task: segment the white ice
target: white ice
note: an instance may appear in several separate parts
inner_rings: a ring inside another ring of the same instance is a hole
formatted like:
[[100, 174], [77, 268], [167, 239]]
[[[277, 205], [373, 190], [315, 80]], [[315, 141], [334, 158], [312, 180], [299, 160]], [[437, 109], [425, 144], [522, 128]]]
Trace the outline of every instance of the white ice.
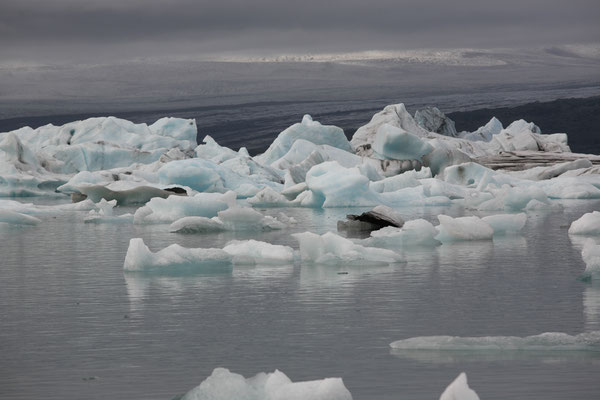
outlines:
[[399, 247], [422, 246], [433, 246], [441, 244], [435, 237], [438, 233], [435, 227], [429, 222], [423, 219], [408, 220], [401, 228], [387, 227], [371, 232], [371, 237], [365, 241], [370, 245], [380, 247]]
[[339, 264], [350, 265], [385, 265], [402, 261], [401, 256], [393, 251], [374, 247], [366, 247], [355, 243], [350, 240], [330, 232], [321, 235], [310, 232], [291, 234], [299, 243], [299, 247], [300, 257], [303, 262], [318, 264], [328, 264], [335, 265]]
[[318, 145], [327, 145], [351, 152], [352, 149], [342, 129], [335, 126], [322, 125], [318, 122], [313, 120], [309, 115], [305, 115], [300, 123], [294, 124], [279, 134], [278, 136], [264, 153], [254, 158], [263, 165], [269, 165], [284, 156], [290, 149], [296, 140], [303, 139]]
[[397, 350], [410, 350], [471, 351], [575, 351], [579, 350], [594, 351], [600, 351], [600, 331], [592, 331], [574, 335], [556, 332], [548, 332], [527, 337], [505, 336], [462, 337], [458, 336], [429, 336], [417, 337], [396, 341], [390, 344], [391, 348]]
[[471, 389], [468, 385], [466, 373], [462, 372], [445, 390], [440, 397], [440, 400], [479, 400], [479, 397], [476, 392]]
[[569, 234], [578, 235], [600, 235], [600, 212], [596, 211], [592, 211], [594, 212], [584, 214], [583, 216], [576, 220], [572, 222], [568, 231]]
[[260, 373], [253, 377], [247, 378], [223, 368], [215, 368], [211, 375], [198, 386], [186, 393], [181, 400], [307, 400], [352, 400], [352, 396], [345, 386], [341, 378], [327, 378], [320, 380], [293, 382], [282, 372], [276, 370], [271, 373]]
[[600, 278], [600, 245], [596, 244], [591, 240], [587, 240], [584, 245], [582, 252], [582, 258], [586, 264], [586, 268], [581, 278], [588, 279], [596, 279]]
[[442, 242], [447, 242], [471, 240], [488, 240], [493, 238], [494, 231], [490, 224], [478, 217], [472, 216], [453, 218], [446, 215], [438, 215], [438, 219], [440, 223], [437, 227], [438, 235], [434, 238]]
[[231, 241], [222, 249], [231, 256], [234, 264], [289, 264], [294, 262], [294, 251], [290, 246], [276, 245], [264, 242], [253, 240], [246, 240], [242, 241]]
[[124, 270], [129, 271], [142, 271], [157, 270], [176, 269], [182, 267], [199, 267], [208, 266], [212, 267], [221, 265], [224, 266], [231, 264], [232, 258], [229, 254], [221, 249], [207, 248], [185, 248], [176, 244], [171, 245], [155, 253], [151, 252], [141, 238], [131, 238], [124, 262]]
[[216, 193], [199, 193], [194, 196], [189, 197], [185, 196], [171, 196], [165, 199], [156, 197], [152, 199], [144, 206], [137, 209], [134, 215], [134, 224], [162, 223], [171, 223], [184, 217], [191, 216], [214, 217], [220, 211], [236, 205], [236, 193], [231, 191], [224, 194]]
[[521, 231], [525, 225], [527, 220], [527, 215], [523, 213], [518, 214], [502, 214], [486, 216], [480, 219], [489, 224], [492, 228], [494, 232], [494, 235], [499, 235], [512, 233], [516, 233]]

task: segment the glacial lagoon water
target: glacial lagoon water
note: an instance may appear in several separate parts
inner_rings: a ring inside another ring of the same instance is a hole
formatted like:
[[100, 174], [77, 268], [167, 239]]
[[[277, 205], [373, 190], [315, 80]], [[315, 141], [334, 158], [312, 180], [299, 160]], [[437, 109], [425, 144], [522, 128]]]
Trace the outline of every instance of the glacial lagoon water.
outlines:
[[[167, 225], [83, 224], [84, 213], [73, 212], [40, 217], [44, 222], [36, 227], [0, 228], [0, 399], [171, 399], [199, 384], [218, 366], [248, 376], [278, 368], [295, 381], [341, 376], [356, 400], [411, 399], [435, 399], [461, 371], [467, 372], [470, 386], [484, 399], [596, 399], [600, 394], [600, 352], [472, 352], [390, 351], [389, 344], [395, 340], [424, 335], [489, 336], [506, 335], [526, 336], [552, 331], [574, 334], [600, 329], [600, 285], [577, 280], [585, 267], [580, 254], [582, 242], [568, 238], [567, 226], [585, 212], [600, 209], [600, 201], [568, 202], [564, 210], [530, 212], [523, 234], [486, 241], [446, 244], [433, 248], [416, 248], [404, 253], [407, 262], [384, 267], [339, 267], [305, 265], [232, 267], [182, 275], [123, 273], [123, 262], [130, 237], [141, 237], [153, 252], [175, 243], [188, 247], [222, 247], [227, 240], [249, 238], [298, 247], [290, 233], [309, 230], [320, 233], [335, 229], [336, 221], [355, 209], [268, 209], [263, 212], [274, 215], [282, 211], [300, 221], [297, 226], [283, 231], [187, 235], [168, 233]], [[399, 210], [406, 219], [421, 217], [434, 221], [437, 214], [463, 215], [462, 208], [425, 208]], [[117, 212], [133, 212], [130, 207]]]

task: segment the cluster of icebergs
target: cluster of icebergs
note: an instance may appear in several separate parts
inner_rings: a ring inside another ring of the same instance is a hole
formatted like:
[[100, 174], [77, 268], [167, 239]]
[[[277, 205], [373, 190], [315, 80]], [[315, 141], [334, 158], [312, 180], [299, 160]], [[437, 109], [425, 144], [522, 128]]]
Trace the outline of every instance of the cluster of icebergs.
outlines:
[[[276, 370], [271, 373], [260, 373], [253, 377], [247, 378], [223, 368], [216, 368], [209, 377], [205, 379], [202, 383], [182, 396], [181, 400], [229, 400], [233, 399], [264, 400], [352, 400], [352, 395], [345, 386], [341, 378], [327, 378], [319, 380], [296, 382], [292, 382], [283, 372]], [[439, 400], [479, 400], [478, 394], [468, 387], [466, 374], [462, 373], [445, 389]]]
[[[206, 136], [201, 145], [196, 145], [196, 121], [165, 117], [150, 125], [134, 123], [112, 117], [73, 122], [60, 126], [27, 127], [0, 134], [0, 197], [49, 196], [70, 195], [74, 203], [46, 206], [0, 198], [0, 225], [33, 226], [42, 223], [45, 216], [74, 211], [87, 212], [82, 221], [89, 223], [168, 224], [168, 230], [175, 233], [286, 230], [297, 222], [282, 212], [276, 218], [257, 211], [256, 207], [377, 207], [372, 212], [397, 223], [372, 231], [366, 239], [349, 239], [332, 232], [321, 234], [310, 232], [293, 233], [299, 248], [252, 240], [229, 241], [221, 248], [185, 248], [175, 244], [153, 253], [140, 238], [132, 238], [123, 264], [126, 271], [161, 271], [179, 267], [224, 268], [242, 264], [266, 264], [385, 265], [403, 262], [402, 251], [415, 246], [434, 246], [453, 241], [490, 240], [495, 236], [518, 233], [525, 227], [528, 211], [561, 210], [563, 199], [600, 199], [600, 171], [586, 156], [571, 154], [565, 134], [544, 135], [536, 125], [519, 119], [505, 128], [497, 118], [473, 132], [457, 132], [453, 122], [435, 108], [427, 108], [410, 115], [402, 103], [385, 107], [348, 140], [342, 129], [314, 122], [309, 115], [282, 132], [263, 154], [252, 157], [244, 147], [235, 152]], [[184, 395], [182, 399], [352, 399], [340, 378], [295, 383], [278, 371], [247, 378], [218, 367], [202, 384]], [[574, 336], [550, 333], [524, 338], [507, 337], [461, 338], [444, 336], [413, 338], [391, 343], [392, 349], [464, 349], [563, 350], [598, 349], [598, 331]], [[586, 237], [581, 256], [587, 265], [585, 277], [600, 278], [600, 212], [594, 211], [573, 222], [568, 230], [571, 237]], [[520, 171], [501, 171], [487, 168], [482, 160], [505, 152], [547, 154], [562, 163]], [[466, 216], [437, 215], [438, 225], [424, 219], [403, 220], [395, 213], [405, 207], [452, 206], [464, 208]], [[477, 394], [469, 388], [463, 373], [445, 390], [440, 399], [478, 400]], [[138, 205], [134, 214], [114, 214], [114, 206]]]
[[[282, 212], [278, 217], [264, 216], [253, 207], [388, 207], [398, 211], [404, 207], [460, 206], [468, 215], [459, 219], [439, 214], [437, 227], [425, 220], [406, 221], [405, 226], [374, 231], [370, 238], [360, 241], [347, 239], [330, 232], [323, 235], [308, 232], [295, 234], [300, 249], [270, 247], [269, 243], [232, 243], [211, 253], [204, 249], [169, 248], [153, 253], [138, 241], [130, 249], [126, 269], [168, 265], [169, 255], [178, 253], [177, 263], [202, 263], [214, 256], [227, 263], [274, 262], [344, 263], [375, 264], [402, 261], [393, 249], [414, 245], [430, 245], [459, 240], [488, 240], [497, 235], [521, 231], [531, 210], [559, 209], [561, 199], [600, 199], [600, 175], [589, 159], [578, 154], [573, 161], [565, 134], [543, 134], [535, 124], [519, 119], [505, 128], [496, 118], [474, 132], [457, 132], [452, 121], [433, 106], [410, 115], [402, 103], [386, 107], [358, 130], [349, 142], [341, 128], [323, 125], [308, 116], [281, 132], [265, 152], [253, 157], [243, 147], [237, 151], [221, 146], [209, 136], [196, 146], [197, 128], [194, 120], [163, 118], [151, 125], [138, 124], [112, 117], [87, 119], [58, 126], [49, 125], [34, 129], [28, 127], [0, 134], [0, 196], [69, 195], [78, 203], [47, 208], [0, 199], [0, 222], [15, 225], [33, 225], [41, 223], [35, 215], [70, 210], [87, 210], [86, 223], [170, 224], [169, 231], [179, 233], [284, 229], [294, 223]], [[550, 155], [570, 161], [522, 171], [499, 171], [482, 165], [481, 160], [504, 152], [525, 152]], [[571, 234], [599, 234], [600, 218], [592, 216], [572, 225]], [[599, 268], [597, 243], [586, 245], [583, 254], [591, 277]], [[139, 205], [133, 214], [115, 215], [112, 209], [118, 205]], [[133, 262], [133, 254], [138, 254], [141, 261]], [[495, 213], [481, 218], [476, 215]]]

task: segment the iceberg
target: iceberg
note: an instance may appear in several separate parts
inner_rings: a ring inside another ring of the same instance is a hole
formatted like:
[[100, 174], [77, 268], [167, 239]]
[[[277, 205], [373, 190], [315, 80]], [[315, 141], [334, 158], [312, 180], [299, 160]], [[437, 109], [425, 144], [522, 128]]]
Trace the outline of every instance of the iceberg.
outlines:
[[494, 234], [494, 231], [490, 224], [480, 218], [473, 216], [454, 218], [444, 215], [438, 215], [438, 219], [440, 223], [437, 227], [438, 234], [434, 239], [444, 242], [471, 240], [491, 240]]
[[177, 220], [169, 226], [169, 232], [176, 233], [201, 233], [225, 231], [226, 228], [223, 222], [217, 217], [208, 218], [206, 217], [192, 216], [190, 217], [184, 217]]
[[584, 214], [583, 216], [576, 220], [571, 223], [568, 233], [574, 235], [600, 235], [600, 212], [596, 211], [592, 211], [594, 212]]
[[366, 247], [355, 243], [350, 240], [330, 232], [320, 235], [310, 232], [305, 232], [301, 233], [296, 233], [291, 235], [299, 242], [299, 251], [302, 262], [318, 264], [324, 264], [335, 265], [339, 264], [350, 265], [386, 265], [403, 261], [401, 256], [393, 251], [371, 247]]
[[151, 252], [144, 242], [142, 238], [131, 238], [123, 266], [125, 271], [150, 271], [155, 270], [162, 271], [188, 267], [198, 268], [207, 267], [211, 268], [231, 265], [232, 261], [232, 257], [226, 252], [221, 249], [203, 248], [185, 248], [176, 244], [171, 245], [155, 253]]
[[279, 134], [278, 136], [265, 152], [255, 158], [258, 162], [264, 165], [269, 165], [286, 155], [296, 140], [303, 139], [317, 145], [327, 145], [338, 148], [352, 153], [352, 148], [341, 128], [334, 126], [330, 126], [322, 125], [318, 122], [313, 120], [309, 115], [305, 115], [300, 123], [294, 124]]
[[243, 207], [232, 207], [218, 213], [219, 220], [223, 222], [225, 229], [234, 231], [245, 230], [249, 231], [264, 230], [277, 230], [285, 228], [287, 226], [275, 218], [270, 216], [265, 216], [259, 212], [251, 208]]
[[504, 129], [502, 124], [496, 117], [492, 117], [492, 119], [485, 125], [479, 128], [473, 132], [466, 132], [460, 135], [462, 138], [473, 141], [481, 141], [488, 142], [492, 140], [493, 136], [499, 133]]
[[369, 179], [361, 173], [358, 168], [345, 168], [333, 161], [316, 165], [310, 169], [306, 177], [307, 188], [313, 194], [308, 202], [305, 197], [300, 201], [300, 205], [312, 207], [340, 207], [375, 206], [384, 203], [376, 192], [372, 191], [369, 187]]
[[231, 191], [224, 194], [218, 193], [198, 193], [192, 197], [172, 196], [165, 199], [156, 197], [151, 199], [146, 205], [137, 209], [134, 215], [134, 224], [171, 223], [186, 216], [195, 216], [210, 217], [217, 216], [218, 212], [236, 206], [236, 196], [235, 192]]
[[185, 269], [208, 269], [212, 270], [226, 266], [254, 264], [288, 264], [294, 262], [294, 253], [291, 247], [252, 240], [242, 241], [230, 241], [223, 249], [211, 248], [186, 248], [176, 244], [171, 245], [155, 253], [151, 252], [141, 238], [131, 238], [123, 266], [125, 271], [151, 271], [167, 272]]
[[587, 280], [596, 279], [600, 278], [600, 245], [598, 245], [591, 240], [587, 240], [584, 245], [582, 252], [582, 258], [586, 264], [586, 269], [582, 275], [582, 279]]
[[373, 246], [380, 247], [401, 247], [424, 246], [435, 246], [441, 243], [434, 238], [439, 234], [433, 224], [423, 219], [408, 220], [401, 228], [387, 227], [371, 232], [370, 238], [366, 239], [366, 243]]
[[265, 187], [257, 193], [246, 201], [254, 207], [285, 207], [293, 205], [285, 196], [273, 189], [269, 187]]
[[17, 212], [9, 210], [4, 209], [0, 209], [0, 223], [6, 223], [12, 225], [36, 225], [42, 222], [41, 220], [35, 217]]
[[372, 147], [375, 156], [378, 156], [384, 159], [399, 160], [420, 160], [425, 155], [433, 151], [433, 147], [428, 143], [424, 141], [417, 136], [403, 130], [403, 129], [387, 124], [383, 124], [377, 131]]
[[284, 373], [277, 370], [271, 373], [262, 373], [250, 378], [245, 378], [241, 375], [233, 373], [224, 368], [215, 368], [211, 375], [198, 386], [183, 395], [182, 400], [230, 400], [234, 399], [245, 400], [352, 400], [352, 396], [345, 386], [341, 378], [327, 378], [320, 380], [297, 382], [292, 382]]
[[287, 224], [271, 216], [265, 216], [252, 208], [235, 206], [218, 212], [216, 217], [209, 218], [198, 216], [184, 217], [173, 222], [169, 228], [169, 232], [186, 233], [215, 232], [218, 231], [264, 231], [284, 229]]
[[290, 246], [276, 245], [264, 242], [253, 240], [247, 240], [243, 241], [231, 241], [222, 249], [231, 256], [233, 264], [289, 264], [294, 262], [294, 251]]
[[445, 136], [455, 137], [458, 135], [456, 130], [454, 121], [448, 117], [436, 107], [427, 107], [421, 110], [416, 110], [414, 118], [416, 123], [421, 127], [430, 132], [438, 133]]
[[100, 202], [96, 204], [99, 210], [90, 210], [89, 214], [84, 220], [85, 223], [132, 223], [134, 218], [133, 214], [128, 213], [117, 216], [113, 214], [113, 209], [117, 204], [116, 200], [107, 201], [103, 198]]
[[468, 386], [466, 373], [462, 372], [445, 390], [441, 395], [440, 400], [480, 400], [476, 392], [474, 391]]
[[492, 227], [495, 235], [513, 233], [520, 232], [526, 224], [527, 219], [527, 215], [523, 213], [518, 214], [503, 214], [486, 216], [481, 219]]
[[574, 335], [556, 332], [548, 332], [537, 335], [524, 337], [508, 336], [464, 337], [452, 336], [431, 336], [417, 337], [396, 341], [389, 345], [393, 350], [427, 350], [450, 351], [584, 351], [600, 351], [600, 331], [592, 331]]

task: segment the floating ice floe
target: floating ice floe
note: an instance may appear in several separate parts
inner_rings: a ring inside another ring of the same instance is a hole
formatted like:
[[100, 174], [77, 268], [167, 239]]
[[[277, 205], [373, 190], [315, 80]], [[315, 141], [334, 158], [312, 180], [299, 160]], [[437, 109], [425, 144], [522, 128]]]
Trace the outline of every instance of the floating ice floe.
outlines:
[[12, 225], [36, 225], [42, 222], [41, 220], [35, 217], [25, 214], [9, 210], [4, 209], [0, 209], [0, 223], [6, 223]]
[[284, 373], [277, 370], [271, 373], [260, 373], [253, 377], [247, 378], [223, 368], [215, 368], [211, 375], [198, 386], [186, 393], [180, 400], [230, 400], [234, 399], [257, 400], [352, 400], [352, 396], [344, 384], [341, 378], [327, 378], [320, 380], [297, 382], [292, 382]]
[[232, 256], [232, 264], [289, 264], [294, 262], [294, 251], [290, 246], [276, 245], [264, 242], [253, 240], [247, 240], [243, 241], [232, 241], [227, 243], [223, 250]]
[[578, 351], [582, 350], [589, 351], [600, 351], [600, 331], [592, 331], [574, 335], [556, 332], [548, 332], [527, 337], [505, 336], [466, 337], [452, 336], [429, 336], [417, 337], [396, 341], [389, 345], [393, 350], [429, 350], [452, 351]]
[[132, 223], [134, 218], [133, 214], [128, 213], [120, 215], [113, 215], [113, 209], [117, 204], [116, 200], [107, 201], [103, 198], [96, 205], [99, 210], [91, 210], [84, 220], [85, 223]]
[[199, 193], [191, 197], [172, 196], [165, 199], [161, 198], [153, 198], [144, 206], [137, 209], [134, 215], [134, 224], [162, 223], [171, 223], [184, 217], [191, 216], [214, 217], [219, 212], [236, 205], [236, 193], [231, 191], [224, 194], [218, 193]]
[[371, 237], [365, 240], [368, 245], [379, 247], [397, 247], [420, 246], [433, 246], [441, 244], [435, 237], [438, 233], [435, 227], [429, 222], [423, 219], [408, 220], [401, 228], [387, 227], [371, 232]]
[[[220, 231], [230, 230], [233, 231], [258, 231], [277, 230], [285, 228], [287, 224], [271, 216], [265, 216], [259, 212], [251, 208], [243, 207], [234, 207], [218, 212], [218, 216], [213, 218], [199, 217], [185, 217], [178, 220], [171, 224], [169, 228], [169, 232], [190, 233]], [[285, 216], [284, 220], [290, 221]]]
[[586, 264], [586, 268], [582, 276], [583, 280], [596, 279], [600, 278], [600, 245], [596, 244], [591, 240], [587, 240], [584, 245], [582, 252], [582, 258]]
[[174, 269], [185, 267], [210, 267], [231, 265], [232, 260], [231, 255], [221, 249], [207, 248], [186, 248], [176, 244], [171, 245], [155, 253], [151, 252], [141, 238], [131, 238], [124, 263], [124, 270], [129, 271], [144, 271]]
[[151, 252], [141, 238], [131, 238], [124, 263], [124, 271], [151, 271], [155, 270], [162, 271], [177, 270], [183, 268], [194, 268], [200, 270], [204, 268], [212, 268], [229, 265], [260, 264], [288, 264], [294, 261], [294, 253], [291, 247], [272, 244], [253, 240], [247, 241], [233, 241], [227, 244], [223, 249], [209, 248], [186, 248], [176, 244], [171, 245], [155, 253]]
[[11, 211], [29, 215], [55, 215], [64, 212], [90, 211], [96, 208], [96, 205], [90, 200], [86, 200], [78, 203], [74, 203], [51, 205], [38, 205], [30, 203], [22, 203], [18, 201], [2, 199], [0, 199], [0, 210], [9, 210]]
[[494, 231], [490, 224], [478, 217], [472, 216], [453, 218], [446, 215], [438, 215], [438, 219], [440, 223], [437, 227], [438, 234], [434, 239], [444, 242], [472, 240], [488, 240], [493, 238]]
[[330, 232], [320, 235], [310, 232], [291, 234], [299, 243], [299, 247], [300, 257], [303, 262], [319, 264], [330, 264], [334, 265], [338, 264], [353, 265], [385, 265], [402, 261], [401, 256], [393, 251], [374, 247], [366, 247], [355, 243], [350, 240]]
[[474, 391], [468, 386], [466, 374], [463, 372], [449, 385], [441, 395], [440, 400], [479, 400], [479, 397], [475, 391]]
[[583, 216], [576, 220], [572, 222], [568, 231], [569, 234], [578, 235], [600, 235], [600, 212], [596, 211], [592, 211], [594, 212], [584, 214]]
[[494, 235], [500, 235], [504, 234], [520, 232], [526, 224], [527, 220], [527, 215], [523, 213], [518, 214], [502, 214], [486, 216], [481, 219], [490, 225], [494, 231]]

